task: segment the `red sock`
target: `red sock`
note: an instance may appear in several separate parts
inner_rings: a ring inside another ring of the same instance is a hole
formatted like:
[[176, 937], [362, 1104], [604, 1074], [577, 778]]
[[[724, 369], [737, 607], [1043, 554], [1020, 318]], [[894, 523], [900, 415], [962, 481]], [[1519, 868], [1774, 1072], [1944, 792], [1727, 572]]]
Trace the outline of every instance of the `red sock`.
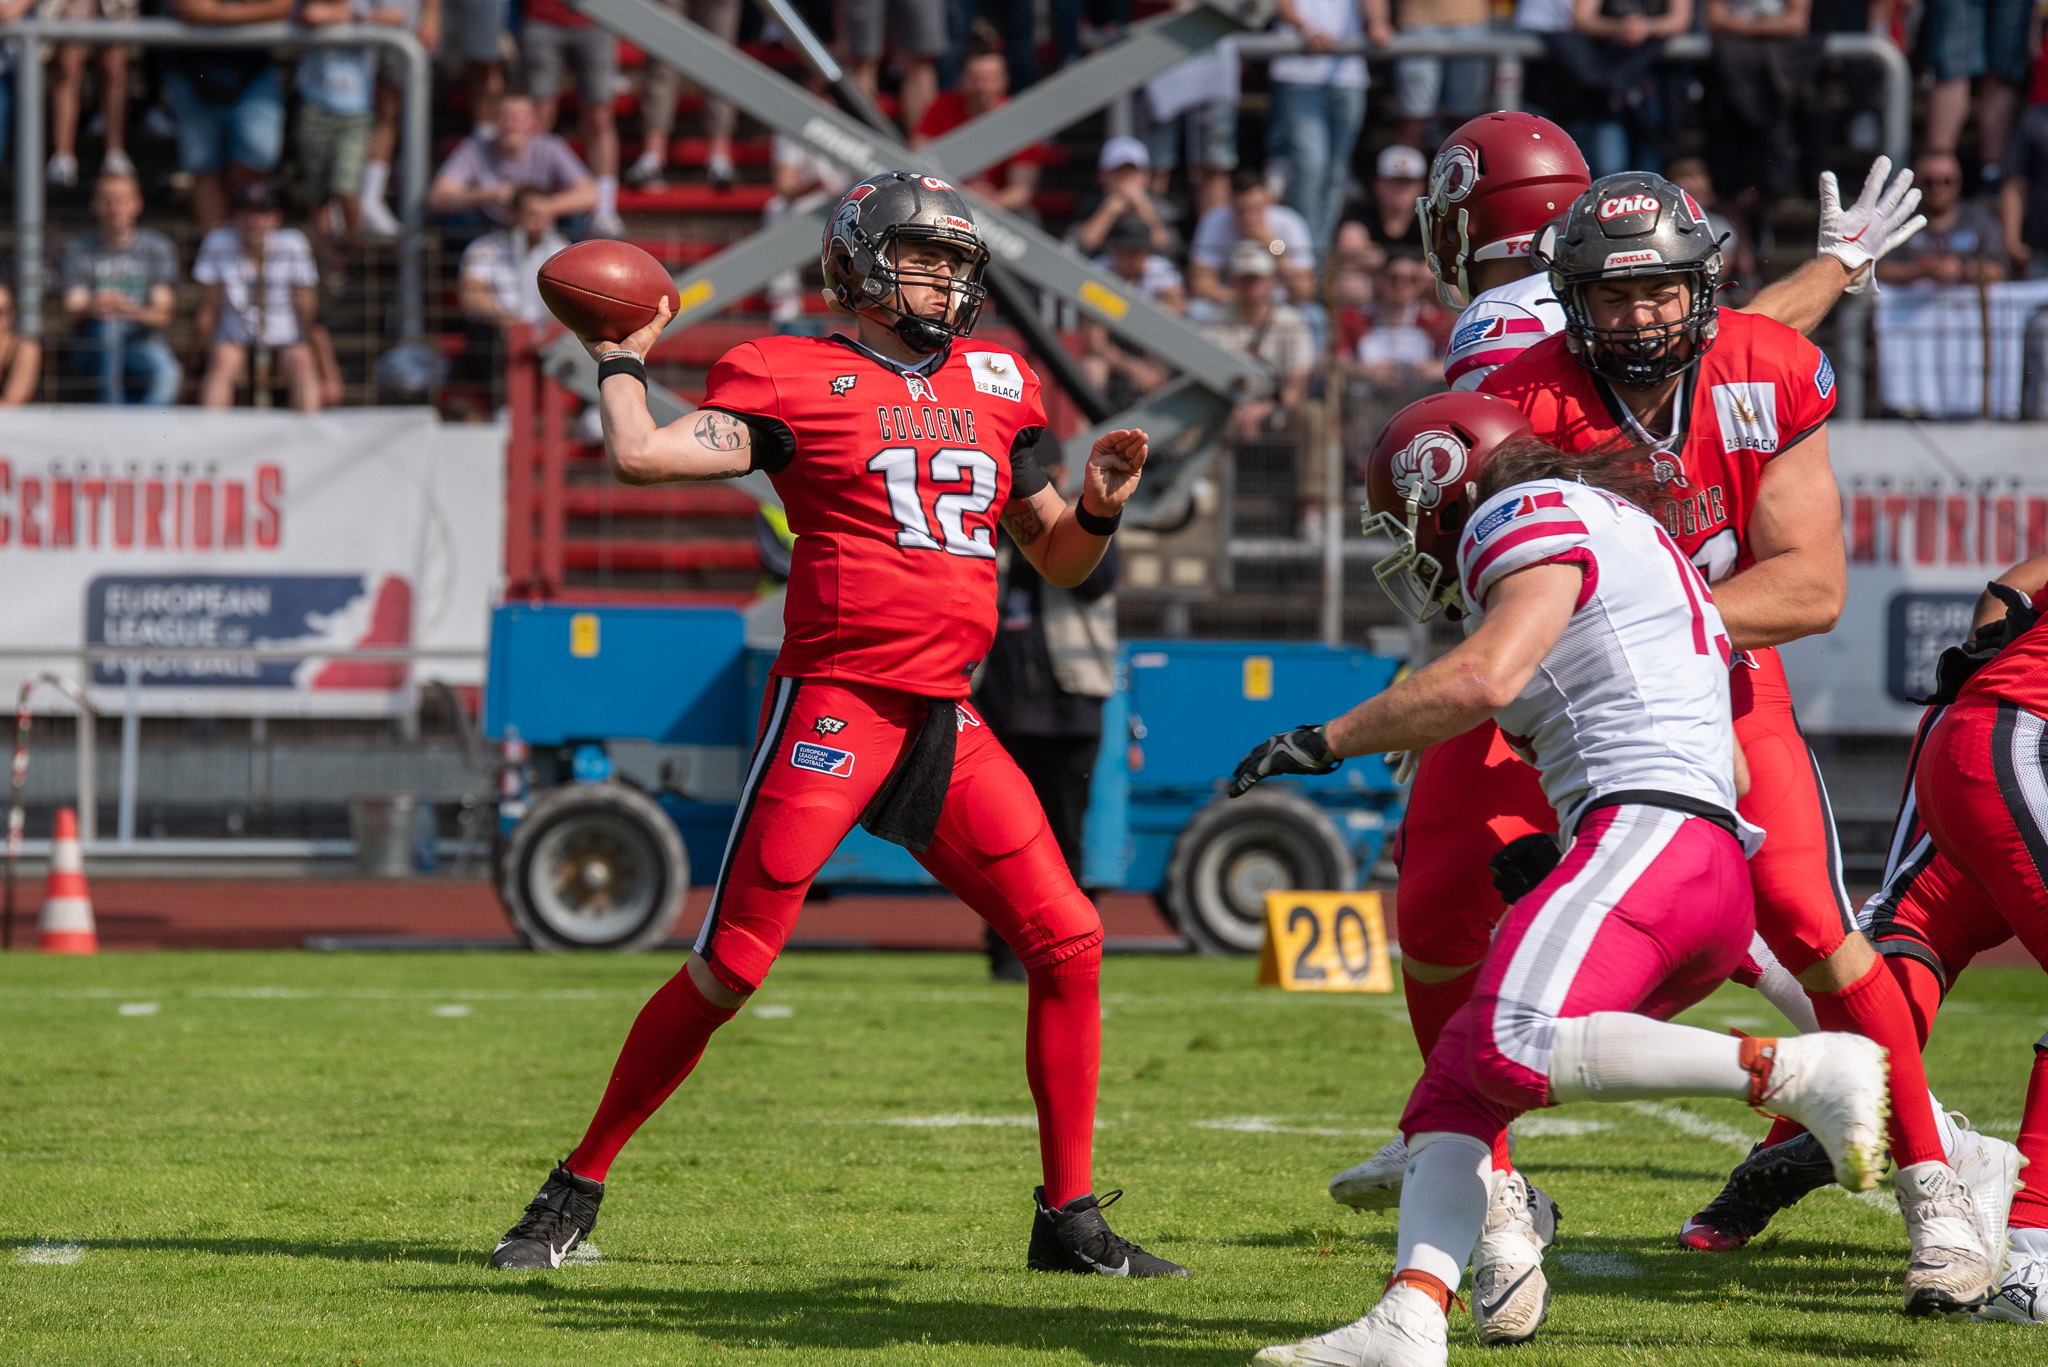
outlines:
[[2010, 1223], [2015, 1228], [2048, 1229], [2048, 1177], [2034, 1174], [2048, 1174], [2048, 1048], [2037, 1045], [2019, 1134], [2015, 1143], [2030, 1164], [2021, 1173], [2025, 1186], [2012, 1200]]
[[1412, 1029], [1425, 1061], [1429, 1058], [1447, 1022], [1469, 999], [1479, 977], [1475, 967], [1450, 980], [1434, 983], [1425, 983], [1403, 972], [1402, 979]]
[[1883, 961], [1907, 1002], [1917, 1036], [1923, 1051], [1942, 1002], [1941, 984], [1933, 969], [1920, 960], [1902, 955], [1886, 956]]
[[1101, 1011], [1099, 995], [1100, 951], [1097, 947], [1053, 965], [1029, 969], [1026, 1070], [1038, 1115], [1041, 1153], [1047, 1205], [1057, 1208], [1092, 1190], [1091, 1163], [1101, 1045]]
[[1804, 1132], [1805, 1127], [1784, 1117], [1776, 1117], [1763, 1141], [1764, 1148], [1769, 1148], [1789, 1140]]
[[1513, 1167], [1508, 1132], [1504, 1127], [1497, 1135], [1493, 1143], [1492, 1164], [1494, 1171], [1499, 1172], [1511, 1171]]
[[1853, 985], [1838, 992], [1810, 992], [1821, 1029], [1857, 1033], [1886, 1048], [1889, 1056], [1891, 1107], [1889, 1134], [1893, 1161], [1900, 1167], [1946, 1159], [1928, 1099], [1927, 1084], [1911, 1011], [1899, 987], [1881, 960]]
[[565, 1163], [574, 1174], [602, 1182], [619, 1151], [643, 1123], [658, 1109], [696, 1066], [712, 1033], [737, 1013], [709, 1003], [684, 970], [677, 973], [645, 1005], [630, 1030], [600, 1104], [581, 1143]]

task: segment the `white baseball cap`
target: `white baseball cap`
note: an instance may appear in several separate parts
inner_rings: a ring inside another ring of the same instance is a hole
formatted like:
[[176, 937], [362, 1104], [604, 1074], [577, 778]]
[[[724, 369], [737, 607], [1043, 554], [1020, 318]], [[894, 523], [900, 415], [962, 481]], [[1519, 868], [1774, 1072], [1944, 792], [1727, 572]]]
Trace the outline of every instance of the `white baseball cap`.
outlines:
[[1428, 173], [1428, 162], [1418, 149], [1404, 145], [1396, 144], [1383, 148], [1378, 157], [1376, 167], [1377, 177], [1384, 179], [1423, 179]]
[[1144, 142], [1136, 137], [1126, 135], [1109, 138], [1102, 146], [1097, 169], [1104, 171], [1129, 166], [1150, 170], [1149, 152]]
[[1231, 277], [1251, 276], [1268, 277], [1276, 274], [1277, 266], [1271, 249], [1267, 244], [1253, 240], [1240, 240], [1233, 247], [1229, 257], [1229, 269]]

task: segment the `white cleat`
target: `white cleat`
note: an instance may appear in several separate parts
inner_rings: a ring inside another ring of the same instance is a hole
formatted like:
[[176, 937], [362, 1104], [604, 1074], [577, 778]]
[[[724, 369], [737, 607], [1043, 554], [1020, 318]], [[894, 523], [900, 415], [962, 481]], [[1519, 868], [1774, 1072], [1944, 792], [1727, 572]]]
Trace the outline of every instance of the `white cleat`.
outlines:
[[1408, 1153], [1404, 1138], [1398, 1136], [1379, 1149], [1373, 1157], [1339, 1173], [1329, 1182], [1329, 1191], [1333, 1200], [1360, 1210], [1393, 1210], [1398, 1208], [1408, 1160]]
[[1873, 1189], [1886, 1163], [1888, 1101], [1888, 1064], [1884, 1048], [1865, 1038], [1841, 1031], [1777, 1037], [1771, 1066], [1757, 1108], [1781, 1114], [1805, 1126], [1819, 1140], [1831, 1160], [1838, 1184], [1852, 1192]]
[[1485, 1227], [1473, 1260], [1472, 1316], [1475, 1334], [1488, 1344], [1518, 1344], [1532, 1339], [1546, 1318], [1552, 1294], [1541, 1266], [1542, 1242], [1532, 1216], [1532, 1201], [1527, 1183], [1519, 1172], [1495, 1172]]
[[1447, 1318], [1430, 1295], [1409, 1285], [1394, 1284], [1365, 1318], [1316, 1337], [1291, 1344], [1270, 1346], [1257, 1353], [1253, 1361], [1273, 1367], [1448, 1367]]
[[2008, 1221], [2012, 1199], [2022, 1184], [2020, 1171], [2029, 1161], [2009, 1142], [1974, 1131], [1965, 1116], [1952, 1111], [1947, 1113], [1955, 1131], [1954, 1151], [1949, 1154], [1950, 1164], [1971, 1193], [1979, 1233], [1995, 1272], [2002, 1261], [2008, 1242]]
[[1971, 1190], [1945, 1162], [1931, 1161], [1900, 1168], [1894, 1176], [1895, 1192], [1908, 1230], [1911, 1254], [1905, 1280], [1905, 1310], [1910, 1315], [1963, 1315], [1983, 1305], [1996, 1287], [1996, 1268], [1985, 1252]]
[[1996, 1293], [1972, 1318], [1980, 1322], [2004, 1322], [2028, 1325], [2048, 1325], [2048, 1229], [2021, 1229], [2012, 1231], [2005, 1269]]
[[1530, 1219], [1536, 1234], [1537, 1243], [1540, 1249], [1548, 1250], [1555, 1242], [1562, 1219], [1562, 1212], [1553, 1198], [1549, 1194], [1530, 1182], [1527, 1186]]

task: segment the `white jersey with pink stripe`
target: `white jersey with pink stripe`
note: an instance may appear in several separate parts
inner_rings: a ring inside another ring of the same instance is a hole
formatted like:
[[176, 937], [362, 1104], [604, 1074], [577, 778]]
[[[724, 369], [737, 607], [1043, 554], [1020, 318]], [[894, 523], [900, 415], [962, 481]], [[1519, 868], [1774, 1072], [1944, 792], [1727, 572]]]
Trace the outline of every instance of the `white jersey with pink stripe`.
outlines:
[[1481, 293], [1461, 314], [1453, 330], [1445, 362], [1445, 380], [1455, 390], [1474, 390], [1486, 375], [1545, 337], [1564, 330], [1564, 311], [1554, 297], [1548, 274], [1538, 273]]
[[1502, 577], [1545, 562], [1575, 564], [1584, 572], [1577, 607], [1562, 636], [1516, 700], [1495, 717], [1508, 741], [1538, 769], [1542, 785], [1566, 833], [1596, 798], [1628, 791], [1654, 791], [1735, 811], [1729, 679], [1730, 645], [1707, 583], [1655, 519], [1631, 503], [1583, 484], [1551, 479], [1512, 485], [1478, 507], [1459, 543], [1459, 574], [1473, 627], [1484, 619], [1486, 599]]

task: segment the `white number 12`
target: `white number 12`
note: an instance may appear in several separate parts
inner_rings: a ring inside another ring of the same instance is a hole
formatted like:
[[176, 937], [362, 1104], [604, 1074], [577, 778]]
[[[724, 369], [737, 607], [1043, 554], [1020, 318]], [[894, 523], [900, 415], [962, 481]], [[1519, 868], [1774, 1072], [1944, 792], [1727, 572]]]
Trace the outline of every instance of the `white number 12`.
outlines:
[[996, 556], [991, 527], [966, 528], [965, 517], [986, 512], [993, 502], [998, 481], [995, 459], [979, 448], [944, 448], [931, 456], [929, 476], [934, 483], [953, 484], [967, 479], [969, 488], [941, 493], [932, 505], [944, 543], [934, 536], [922, 502], [916, 447], [900, 446], [882, 449], [869, 460], [867, 469], [882, 474], [892, 514], [898, 524], [896, 543], [904, 549], [940, 550], [965, 557], [992, 559]]

